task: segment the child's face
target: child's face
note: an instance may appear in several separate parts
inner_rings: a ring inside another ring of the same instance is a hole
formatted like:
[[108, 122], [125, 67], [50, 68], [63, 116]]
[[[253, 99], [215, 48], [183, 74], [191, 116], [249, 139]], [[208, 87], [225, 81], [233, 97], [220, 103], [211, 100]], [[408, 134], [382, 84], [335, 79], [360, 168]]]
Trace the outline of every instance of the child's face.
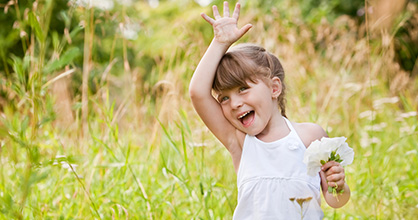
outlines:
[[272, 86], [267, 84], [262, 80], [258, 80], [255, 84], [250, 81], [247, 81], [249, 87], [237, 87], [232, 89], [221, 91], [218, 95], [218, 100], [221, 105], [224, 115], [232, 125], [243, 132], [253, 136], [260, 134], [267, 126], [274, 112], [279, 112], [277, 105], [277, 100], [274, 96], [274, 90]]

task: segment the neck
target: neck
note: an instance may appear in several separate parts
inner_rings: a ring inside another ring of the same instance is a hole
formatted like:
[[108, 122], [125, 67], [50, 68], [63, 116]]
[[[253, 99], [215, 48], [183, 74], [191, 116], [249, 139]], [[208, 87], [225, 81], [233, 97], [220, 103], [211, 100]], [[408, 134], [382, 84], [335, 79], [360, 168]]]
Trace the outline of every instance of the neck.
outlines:
[[277, 113], [273, 114], [265, 129], [260, 133], [255, 136], [260, 140], [261, 140], [265, 142], [270, 142], [278, 140], [286, 136], [290, 133], [290, 128], [288, 127], [284, 118], [278, 110]]

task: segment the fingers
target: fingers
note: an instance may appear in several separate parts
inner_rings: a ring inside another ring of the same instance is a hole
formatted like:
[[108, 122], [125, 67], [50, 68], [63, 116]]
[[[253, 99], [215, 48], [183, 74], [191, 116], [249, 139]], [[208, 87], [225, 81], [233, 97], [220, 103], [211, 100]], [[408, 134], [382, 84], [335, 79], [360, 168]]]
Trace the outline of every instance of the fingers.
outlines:
[[239, 31], [240, 38], [242, 36], [247, 32], [248, 32], [248, 30], [253, 26], [250, 24], [246, 24], [246, 25], [242, 27]]
[[224, 17], [229, 17], [230, 16], [229, 9], [229, 5], [227, 1], [225, 1], [224, 4], [223, 13]]
[[213, 12], [213, 18], [209, 16], [204, 13], [201, 13], [202, 18], [208, 22], [210, 24], [215, 27], [218, 23], [223, 25], [223, 27], [225, 27], [230, 28], [231, 32], [235, 32], [233, 34], [238, 37], [238, 39], [242, 37], [247, 32], [251, 29], [252, 25], [251, 24], [247, 24], [243, 26], [243, 27], [239, 29], [234, 29], [236, 28], [231, 25], [233, 25], [237, 26], [237, 24], [240, 12], [240, 3], [237, 3], [234, 10], [232, 17], [230, 17], [229, 6], [228, 2], [225, 1], [223, 5], [223, 18], [220, 14], [217, 6], [215, 5], [212, 6]]
[[330, 161], [326, 163], [321, 167], [321, 170], [325, 172], [329, 169], [334, 166], [341, 166], [338, 162], [334, 161]]
[[335, 188], [337, 192], [339, 192], [344, 189], [345, 185], [345, 181], [341, 180], [337, 181], [331, 182], [327, 182], [328, 186], [331, 187]]
[[328, 182], [328, 186], [332, 187], [336, 187], [338, 190], [342, 189], [345, 183], [345, 181], [336, 181], [334, 182]]
[[[223, 16], [226, 17], [230, 17], [229, 6], [228, 2], [226, 0], [224, 3], [223, 12]], [[212, 6], [213, 12], [213, 14], [215, 19], [219, 19], [222, 18], [222, 17], [219, 12], [218, 7], [215, 5]], [[240, 9], [240, 5], [241, 4], [237, 3], [234, 10], [233, 17], [233, 18], [238, 19], [239, 17]]]
[[219, 13], [218, 9], [216, 5], [213, 5], [212, 9], [213, 7], [213, 14], [215, 19], [219, 19], [222, 18]]
[[205, 20], [212, 25], [214, 24], [215, 20], [210, 17], [204, 13], [201, 13], [201, 15], [203, 18]]
[[338, 190], [336, 191], [342, 191], [340, 190], [344, 189], [345, 183], [345, 175], [339, 175], [339, 174], [328, 176], [322, 171], [320, 173], [322, 185], [323, 185], [323, 190], [325, 187], [325, 189], [329, 187], [334, 187]]
[[337, 187], [338, 189], [339, 190], [343, 188], [345, 183], [345, 174], [344, 169], [340, 164], [340, 163], [334, 161], [330, 161], [322, 166], [322, 172], [325, 174], [324, 177], [326, 181], [330, 187]]
[[234, 10], [233, 15], [232, 17], [237, 20], [238, 20], [240, 12], [240, 3], [237, 3]]
[[342, 182], [340, 181], [344, 182], [345, 176], [345, 174], [343, 173], [337, 173], [339, 174], [334, 174], [327, 176], [326, 175], [326, 180], [329, 182]]
[[344, 169], [338, 162], [332, 161], [331, 161], [322, 166], [322, 170], [325, 174], [328, 177], [333, 175], [337, 175], [340, 174], [344, 175]]

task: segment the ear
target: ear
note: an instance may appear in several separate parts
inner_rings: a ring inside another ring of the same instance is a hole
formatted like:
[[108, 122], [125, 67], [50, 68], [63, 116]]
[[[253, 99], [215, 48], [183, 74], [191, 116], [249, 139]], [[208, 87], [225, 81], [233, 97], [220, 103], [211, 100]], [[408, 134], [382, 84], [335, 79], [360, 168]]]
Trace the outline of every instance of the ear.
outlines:
[[271, 88], [272, 94], [272, 98], [276, 99], [277, 98], [278, 98], [282, 91], [282, 84], [281, 80], [277, 77], [273, 77], [272, 80]]

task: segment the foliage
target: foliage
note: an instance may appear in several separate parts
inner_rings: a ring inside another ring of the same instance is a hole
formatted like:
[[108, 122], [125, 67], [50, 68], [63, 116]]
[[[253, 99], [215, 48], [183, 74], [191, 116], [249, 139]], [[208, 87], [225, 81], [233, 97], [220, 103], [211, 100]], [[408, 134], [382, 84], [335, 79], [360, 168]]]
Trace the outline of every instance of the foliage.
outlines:
[[414, 74], [418, 74], [418, 36], [417, 32], [418, 28], [418, 11], [416, 5], [411, 5], [406, 11], [404, 15], [401, 20], [401, 24], [399, 28], [396, 32], [394, 39], [395, 39], [395, 45], [396, 57], [400, 64], [402, 68]]
[[348, 15], [352, 17], [358, 17], [358, 11], [364, 8], [364, 0], [354, 0], [350, 1], [338, 0], [333, 0], [329, 1], [323, 0], [318, 1], [316, 0], [300, 0], [301, 9], [303, 17], [309, 21], [315, 22], [319, 22], [323, 17], [333, 20], [337, 17], [343, 15]]

